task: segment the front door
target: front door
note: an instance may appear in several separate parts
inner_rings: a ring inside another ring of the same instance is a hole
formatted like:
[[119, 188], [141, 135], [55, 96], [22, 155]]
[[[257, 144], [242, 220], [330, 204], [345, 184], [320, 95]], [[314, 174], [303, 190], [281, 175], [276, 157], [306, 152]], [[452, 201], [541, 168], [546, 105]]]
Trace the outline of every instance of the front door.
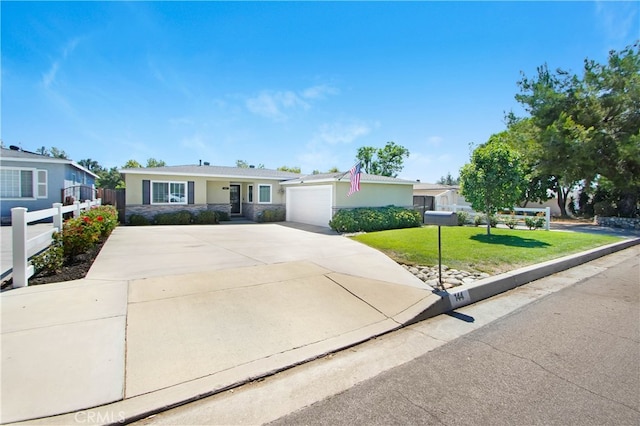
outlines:
[[231, 210], [231, 214], [241, 214], [241, 208], [240, 185], [236, 184], [230, 184], [230, 198]]

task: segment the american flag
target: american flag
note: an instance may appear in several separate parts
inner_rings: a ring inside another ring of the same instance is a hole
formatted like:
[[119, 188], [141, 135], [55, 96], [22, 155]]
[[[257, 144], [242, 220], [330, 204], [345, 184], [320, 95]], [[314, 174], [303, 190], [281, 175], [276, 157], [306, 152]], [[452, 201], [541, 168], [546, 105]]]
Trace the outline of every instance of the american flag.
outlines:
[[361, 165], [360, 161], [350, 169], [350, 188], [347, 196], [350, 196], [354, 193], [360, 190]]

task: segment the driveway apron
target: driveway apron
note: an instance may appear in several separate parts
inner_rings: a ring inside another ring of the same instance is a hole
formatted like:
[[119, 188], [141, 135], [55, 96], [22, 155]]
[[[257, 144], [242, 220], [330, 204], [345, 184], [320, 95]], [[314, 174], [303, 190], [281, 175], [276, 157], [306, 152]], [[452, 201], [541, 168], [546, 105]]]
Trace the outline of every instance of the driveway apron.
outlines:
[[306, 231], [284, 224], [243, 224], [230, 226], [179, 226], [119, 227], [113, 232], [85, 279], [73, 282], [18, 289], [2, 294], [2, 373], [2, 402], [2, 422], [12, 422], [68, 412], [121, 401], [118, 408], [136, 410], [135, 406], [166, 406], [233, 386], [363, 341], [401, 326], [438, 299], [432, 289], [380, 252], [339, 235]]

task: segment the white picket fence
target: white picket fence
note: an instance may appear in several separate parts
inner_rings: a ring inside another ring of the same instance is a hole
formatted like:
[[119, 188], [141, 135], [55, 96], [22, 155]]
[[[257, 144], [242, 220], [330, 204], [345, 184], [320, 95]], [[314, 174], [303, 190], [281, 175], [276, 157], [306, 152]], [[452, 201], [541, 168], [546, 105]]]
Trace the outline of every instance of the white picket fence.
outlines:
[[[545, 221], [544, 230], [550, 230], [551, 210], [549, 207], [543, 208], [526, 208], [514, 207], [509, 211], [525, 213], [525, 214], [517, 214], [513, 215], [514, 219], [524, 222], [525, 218], [534, 216], [540, 213], [545, 213]], [[435, 209], [441, 211], [451, 211], [455, 212], [460, 211], [464, 211], [468, 212], [471, 220], [473, 221], [476, 215], [485, 214], [483, 213], [474, 211], [469, 205], [436, 205]], [[534, 213], [528, 215], [526, 213]], [[507, 216], [511, 217], [511, 215], [503, 215]]]
[[[52, 208], [28, 212], [28, 208], [18, 207], [11, 209], [12, 231], [12, 266], [13, 288], [28, 286], [28, 280], [34, 273], [34, 268], [29, 263], [29, 258], [42, 251], [51, 244], [53, 233], [62, 230], [63, 214], [73, 212], [74, 217], [78, 217], [82, 211], [101, 204], [101, 198], [93, 201], [88, 200], [83, 203], [76, 202], [72, 205], [64, 206], [60, 203], [54, 203]], [[29, 239], [27, 235], [27, 224], [42, 220], [53, 217], [53, 228], [41, 234]]]

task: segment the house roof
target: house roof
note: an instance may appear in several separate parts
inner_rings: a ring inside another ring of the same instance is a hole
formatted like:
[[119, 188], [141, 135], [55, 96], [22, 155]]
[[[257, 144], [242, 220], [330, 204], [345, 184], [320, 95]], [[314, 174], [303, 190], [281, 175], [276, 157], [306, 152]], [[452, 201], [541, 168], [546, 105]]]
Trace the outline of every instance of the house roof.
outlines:
[[43, 155], [27, 151], [2, 148], [0, 150], [0, 158], [4, 161], [17, 161], [38, 163], [61, 164], [67, 164], [73, 167], [89, 174], [95, 178], [99, 176], [75, 162], [69, 159], [60, 158]]
[[[346, 173], [341, 172], [337, 173], [314, 174], [301, 176], [300, 177], [283, 182], [284, 185], [289, 185], [307, 183], [312, 182], [319, 183], [323, 182], [350, 181], [350, 176], [348, 172]], [[405, 180], [391, 177], [362, 173], [360, 179], [361, 183], [381, 183], [398, 184], [413, 185], [414, 181]]]
[[[341, 181], [349, 181], [350, 178], [348, 173], [331, 173], [303, 175], [303, 174], [260, 168], [245, 168], [221, 166], [203, 165], [184, 165], [182, 166], [171, 166], [147, 168], [137, 168], [121, 169], [119, 173], [126, 174], [161, 175], [216, 177], [231, 179], [243, 179], [252, 178], [278, 180], [284, 185], [295, 184], [301, 184], [307, 182], [321, 183]], [[361, 178], [361, 182], [372, 183], [386, 183], [412, 185], [416, 182], [389, 177], [362, 173]]]
[[245, 168], [221, 166], [201, 165], [185, 165], [181, 166], [171, 166], [147, 168], [137, 168], [121, 169], [120, 173], [124, 174], [167, 175], [216, 177], [233, 178], [255, 178], [279, 180], [281, 181], [298, 178], [302, 174], [275, 170], [259, 168]]
[[449, 190], [457, 190], [459, 189], [459, 185], [449, 185], [429, 183], [414, 183], [414, 189], [419, 190], [440, 190], [443, 192]]

